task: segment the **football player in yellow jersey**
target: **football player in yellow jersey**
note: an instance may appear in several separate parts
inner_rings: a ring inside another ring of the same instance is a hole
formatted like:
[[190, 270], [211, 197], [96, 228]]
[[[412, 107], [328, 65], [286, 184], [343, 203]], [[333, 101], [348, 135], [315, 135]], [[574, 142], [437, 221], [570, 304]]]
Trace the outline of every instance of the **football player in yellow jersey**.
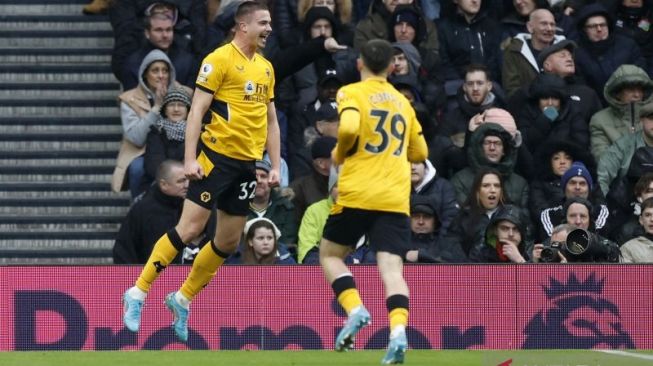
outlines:
[[[217, 225], [215, 237], [202, 248], [195, 259], [189, 275], [179, 291], [167, 294], [165, 302], [174, 315], [173, 329], [178, 338], [185, 342], [189, 336], [187, 324], [190, 302], [210, 281], [226, 258], [236, 250], [245, 223], [250, 201], [254, 196], [256, 186], [255, 161], [262, 158], [264, 147], [269, 152], [272, 168], [269, 173], [269, 184], [276, 185], [279, 181], [280, 151], [280, 133], [273, 100], [274, 78], [273, 67], [256, 51], [264, 46], [271, 31], [271, 16], [266, 6], [252, 1], [241, 4], [235, 14], [236, 29], [233, 41], [208, 55], [200, 68], [186, 128], [184, 171], [191, 181], [178, 225], [159, 239], [134, 286], [126, 291], [123, 297], [123, 320], [129, 331], [138, 332], [141, 313], [145, 298], [153, 282], [183, 248], [203, 231], [212, 209], [217, 208]], [[200, 137], [202, 118], [209, 109], [213, 118]]]
[[320, 262], [326, 277], [332, 287], [339, 302], [348, 313], [348, 320], [336, 339], [335, 350], [345, 351], [353, 347], [354, 338], [358, 331], [371, 322], [370, 314], [363, 305], [352, 275], [343, 260], [363, 234], [367, 234], [374, 251], [384, 286], [391, 331], [389, 345], [382, 364], [402, 363], [407, 348], [406, 329], [408, 318], [409, 291], [403, 276], [403, 258], [410, 245], [409, 205], [411, 162], [423, 162], [427, 156], [427, 148], [420, 125], [408, 100], [385, 79], [392, 68], [393, 48], [386, 40], [369, 40], [362, 48], [358, 64], [362, 81], [345, 86], [338, 91], [337, 98], [340, 120], [337, 144], [332, 154], [334, 163], [341, 165], [338, 181], [339, 195], [327, 221], [320, 246]]

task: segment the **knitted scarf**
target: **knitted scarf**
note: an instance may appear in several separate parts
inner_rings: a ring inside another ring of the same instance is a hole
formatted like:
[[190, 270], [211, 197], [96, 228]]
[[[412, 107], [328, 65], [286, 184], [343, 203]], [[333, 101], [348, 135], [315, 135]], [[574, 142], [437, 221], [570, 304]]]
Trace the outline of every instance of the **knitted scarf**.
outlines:
[[180, 141], [184, 141], [185, 137], [186, 121], [184, 120], [178, 122], [174, 122], [166, 118], [159, 118], [156, 123], [156, 127], [161, 131], [165, 131], [166, 135], [169, 140]]

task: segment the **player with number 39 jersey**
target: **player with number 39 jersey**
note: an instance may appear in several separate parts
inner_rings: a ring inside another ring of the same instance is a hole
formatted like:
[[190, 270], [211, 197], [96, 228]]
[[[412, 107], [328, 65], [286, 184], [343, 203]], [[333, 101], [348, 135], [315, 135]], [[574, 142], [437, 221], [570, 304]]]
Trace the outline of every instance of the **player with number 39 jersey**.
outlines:
[[[338, 206], [409, 214], [409, 206], [411, 161], [422, 161], [427, 153], [427, 147], [422, 134], [422, 130], [410, 102], [384, 78], [371, 77], [363, 81], [347, 85], [338, 91], [337, 100], [340, 119], [338, 142], [335, 155], [336, 163], [344, 163], [339, 174], [338, 189], [339, 195], [335, 209], [339, 210]], [[342, 147], [353, 141], [353, 147], [348, 151]]]

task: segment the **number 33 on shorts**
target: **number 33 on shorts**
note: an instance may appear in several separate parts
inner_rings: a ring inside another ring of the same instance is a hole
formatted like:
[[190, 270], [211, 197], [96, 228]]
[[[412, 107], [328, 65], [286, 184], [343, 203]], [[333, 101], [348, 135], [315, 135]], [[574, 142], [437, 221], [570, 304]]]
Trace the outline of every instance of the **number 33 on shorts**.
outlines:
[[249, 182], [244, 182], [240, 184], [240, 188], [238, 198], [240, 200], [252, 200], [255, 196], [256, 187], [257, 183], [256, 181], [251, 181]]

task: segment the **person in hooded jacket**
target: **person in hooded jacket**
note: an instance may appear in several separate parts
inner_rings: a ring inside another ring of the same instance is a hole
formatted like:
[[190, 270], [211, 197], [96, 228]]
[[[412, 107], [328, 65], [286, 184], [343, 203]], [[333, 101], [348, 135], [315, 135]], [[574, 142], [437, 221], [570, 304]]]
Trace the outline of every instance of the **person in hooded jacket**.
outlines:
[[528, 202], [529, 188], [526, 180], [514, 172], [518, 151], [514, 137], [499, 124], [492, 122], [486, 122], [480, 124], [471, 134], [469, 141], [465, 143], [467, 147], [467, 157], [469, 166], [455, 174], [451, 179], [456, 191], [457, 200], [461, 205], [467, 200], [471, 190], [474, 177], [481, 167], [491, 167], [499, 171], [504, 183], [503, 187], [510, 201], [521, 207], [527, 207]]
[[469, 256], [470, 261], [481, 263], [526, 263], [528, 257], [527, 250], [533, 246], [529, 238], [528, 220], [523, 217], [523, 211], [519, 208], [513, 205], [503, 205], [493, 214], [485, 231], [485, 240], [476, 244], [471, 250]]
[[578, 42], [578, 48], [575, 54], [575, 61], [581, 74], [589, 85], [600, 95], [606, 83], [615, 70], [622, 65], [629, 64], [644, 68], [646, 67], [646, 62], [637, 43], [632, 39], [612, 31], [614, 22], [611, 15], [600, 3], [593, 3], [582, 8], [577, 16]]
[[535, 155], [535, 165], [540, 167], [538, 176], [530, 181], [529, 209], [531, 216], [532, 222], [539, 222], [542, 211], [550, 207], [556, 206], [565, 200], [565, 195], [561, 185], [561, 179], [564, 174], [571, 166], [574, 161], [579, 161], [584, 163], [591, 175], [596, 176], [596, 163], [589, 151], [579, 148], [573, 141], [561, 140], [551, 140], [546, 144], [542, 144], [540, 148]]
[[440, 225], [440, 232], [443, 236], [447, 231], [450, 224], [458, 212], [459, 208], [456, 198], [454, 187], [449, 181], [437, 175], [436, 169], [428, 159], [421, 163], [413, 163], [411, 169], [411, 183], [412, 193], [414, 197], [425, 197], [430, 200], [432, 206], [437, 212]]
[[524, 145], [531, 153], [535, 153], [540, 146], [547, 145], [549, 141], [556, 140], [574, 142], [580, 149], [589, 150], [589, 131], [587, 123], [583, 120], [578, 111], [574, 108], [566, 92], [566, 84], [561, 78], [552, 74], [540, 73], [529, 88], [529, 96], [527, 103], [513, 112], [516, 118], [517, 127], [521, 133]]
[[640, 115], [641, 107], [653, 100], [653, 82], [644, 70], [634, 65], [621, 65], [608, 79], [603, 90], [603, 94], [608, 106], [593, 115], [590, 122], [590, 133], [591, 151], [597, 161], [601, 158], [602, 153], [617, 140], [623, 136], [641, 130]]
[[466, 257], [460, 246], [448, 246], [443, 239], [443, 233], [440, 219], [442, 212], [437, 209], [438, 202], [430, 197], [417, 195], [411, 195], [411, 249], [406, 254], [405, 258], [407, 262], [430, 263], [445, 263], [466, 262]]
[[389, 24], [390, 28], [388, 40], [392, 43], [405, 43], [413, 45], [418, 51], [422, 60], [422, 68], [426, 77], [432, 80], [440, 80], [439, 69], [441, 64], [439, 48], [430, 48], [431, 44], [426, 44], [424, 41], [428, 35], [425, 25], [432, 22], [424, 18], [419, 8], [414, 4], [402, 4], [397, 6], [392, 14], [391, 20]]
[[175, 69], [168, 57], [161, 51], [156, 49], [149, 52], [141, 63], [138, 75], [141, 75], [138, 86], [121, 94], [118, 98], [120, 102], [121, 119], [123, 130], [123, 137], [111, 183], [113, 192], [123, 191], [128, 186], [133, 198], [145, 189], [141, 182], [144, 175], [144, 160], [143, 155], [148, 132], [159, 118], [161, 106], [168, 89], [175, 88], [186, 88], [187, 94], [192, 94], [192, 91], [175, 81]]

